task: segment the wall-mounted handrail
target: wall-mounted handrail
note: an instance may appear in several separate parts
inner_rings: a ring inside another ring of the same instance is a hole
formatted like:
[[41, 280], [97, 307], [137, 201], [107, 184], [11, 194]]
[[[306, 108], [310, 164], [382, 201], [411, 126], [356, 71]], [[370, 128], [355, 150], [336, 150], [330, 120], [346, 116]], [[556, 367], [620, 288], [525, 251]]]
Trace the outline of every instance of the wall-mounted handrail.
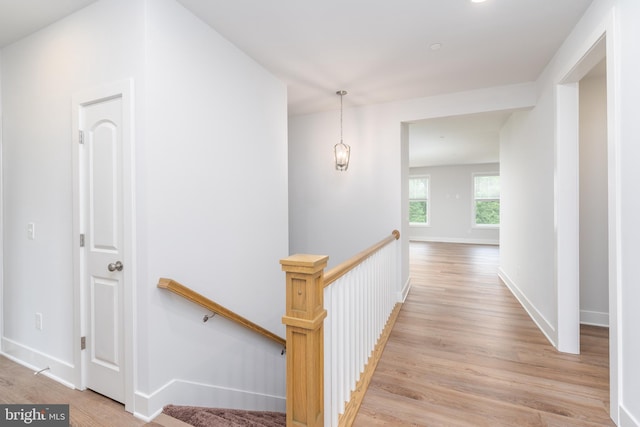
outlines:
[[228, 309], [220, 305], [172, 279], [161, 278], [157, 284], [158, 288], [166, 289], [219, 315], [237, 323], [252, 331], [256, 332], [286, 348], [286, 340]]
[[400, 232], [394, 229], [390, 236], [389, 236], [365, 250], [359, 253], [340, 264], [332, 268], [324, 273], [324, 286], [325, 288], [345, 274], [356, 267], [367, 258], [389, 243], [400, 238]]

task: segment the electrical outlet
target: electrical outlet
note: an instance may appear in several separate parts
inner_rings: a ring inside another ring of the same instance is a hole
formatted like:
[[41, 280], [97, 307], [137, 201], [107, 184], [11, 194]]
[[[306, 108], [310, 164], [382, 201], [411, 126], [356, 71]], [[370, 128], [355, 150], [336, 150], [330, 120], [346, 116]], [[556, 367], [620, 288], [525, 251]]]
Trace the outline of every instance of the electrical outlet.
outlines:
[[35, 326], [37, 330], [42, 330], [43, 328], [43, 322], [42, 313], [36, 313], [35, 316]]

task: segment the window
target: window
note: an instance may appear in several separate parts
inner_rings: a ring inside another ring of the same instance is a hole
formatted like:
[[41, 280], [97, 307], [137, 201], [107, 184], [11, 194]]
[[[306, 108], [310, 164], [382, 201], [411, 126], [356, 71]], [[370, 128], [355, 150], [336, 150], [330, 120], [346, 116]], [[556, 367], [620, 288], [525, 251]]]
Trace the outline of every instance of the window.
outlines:
[[474, 174], [474, 197], [473, 212], [474, 222], [476, 226], [499, 226], [500, 222], [500, 176], [497, 174]]
[[429, 225], [430, 216], [429, 215], [429, 176], [413, 176], [409, 178], [409, 220], [412, 225]]

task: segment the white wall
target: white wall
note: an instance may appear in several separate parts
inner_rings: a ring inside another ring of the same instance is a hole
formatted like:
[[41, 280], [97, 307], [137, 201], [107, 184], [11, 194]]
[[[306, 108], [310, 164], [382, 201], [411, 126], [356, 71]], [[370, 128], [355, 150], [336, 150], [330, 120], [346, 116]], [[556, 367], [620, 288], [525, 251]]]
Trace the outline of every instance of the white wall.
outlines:
[[[145, 199], [140, 226], [145, 236], [143, 252], [146, 258], [140, 260], [139, 336], [145, 341], [140, 350], [139, 398], [144, 401], [148, 395], [151, 412], [167, 402], [284, 410], [285, 380], [285, 358], [277, 345], [217, 317], [202, 324], [203, 310], [154, 287], [160, 277], [173, 278], [258, 324], [284, 337], [281, 319], [285, 309], [285, 284], [278, 260], [288, 256], [287, 140], [286, 86], [173, 0], [153, 0], [148, 2], [147, 85], [146, 135], [143, 150], [144, 171], [140, 177], [140, 195]], [[201, 399], [184, 390], [186, 381], [204, 384]], [[231, 399], [230, 389], [245, 392]]]
[[[261, 260], [281, 258], [286, 250], [286, 227], [277, 219], [286, 218], [284, 189], [268, 197], [255, 193], [267, 219], [275, 221], [263, 241], [264, 227], [236, 216], [243, 201], [223, 187], [235, 180], [246, 186], [286, 181], [286, 152], [279, 139], [285, 134], [284, 117], [270, 115], [270, 109], [284, 110], [284, 89], [211, 31], [170, 2], [109, 0], [100, 2], [2, 50], [3, 178], [4, 277], [2, 349], [50, 363], [54, 374], [64, 377], [72, 357], [71, 215], [70, 96], [77, 90], [130, 76], [136, 81], [138, 212], [138, 330], [139, 400], [148, 415], [174, 395], [190, 396], [194, 390], [209, 392], [253, 383], [252, 370], [219, 370], [216, 361], [237, 354], [263, 355], [269, 346], [253, 343], [244, 348], [242, 333], [221, 322], [201, 324], [199, 311], [154, 289], [158, 275], [172, 276], [216, 298], [247, 293], [246, 282], [270, 302], [277, 273], [248, 266], [239, 249], [256, 248]], [[620, 338], [620, 426], [640, 425], [640, 340], [638, 336], [640, 289], [639, 284], [640, 198], [636, 185], [640, 180], [640, 123], [638, 116], [640, 61], [640, 4], [637, 0], [596, 0], [540, 80], [536, 109], [514, 114], [503, 130], [501, 149], [503, 204], [501, 265], [552, 332], [556, 320], [553, 221], [554, 86], [568, 64], [576, 62], [582, 41], [601, 29], [610, 11], [615, 11], [615, 56], [618, 122], [612, 132], [619, 137], [619, 287], [617, 297]], [[535, 102], [530, 86], [517, 85], [345, 110], [345, 141], [353, 146], [350, 170], [341, 174], [333, 169], [331, 150], [338, 134], [338, 112], [293, 117], [290, 124], [289, 167], [291, 252], [328, 253], [337, 264], [400, 226], [406, 246], [407, 219], [401, 214], [402, 162], [406, 162], [400, 122], [420, 119], [532, 106]], [[219, 140], [257, 154], [253, 159], [222, 164], [211, 146]], [[277, 329], [282, 307], [268, 313], [266, 306], [246, 302], [234, 309]], [[155, 66], [144, 73], [144, 35], [147, 7], [149, 14], [149, 59]], [[203, 73], [162, 56], [164, 47], [168, 56], [196, 61]], [[36, 223], [36, 241], [26, 241], [26, 222]], [[44, 313], [44, 331], [34, 329], [34, 312]], [[257, 92], [264, 96], [266, 108], [251, 110]], [[274, 142], [276, 152], [266, 151], [259, 143], [249, 144], [249, 140]], [[241, 124], [262, 122], [262, 129], [249, 130], [237, 127], [240, 116]], [[145, 77], [149, 78], [149, 97], [154, 107], [145, 110]], [[186, 34], [160, 34], [160, 22]], [[189, 381], [195, 377], [211, 381], [200, 388]], [[192, 189], [200, 192], [202, 199], [182, 195]], [[236, 103], [242, 102], [249, 112], [239, 115]], [[187, 379], [183, 382], [164, 382], [173, 375]], [[231, 91], [215, 82], [230, 80]], [[169, 87], [177, 83], [190, 97]], [[237, 281], [230, 268], [245, 273]], [[275, 124], [263, 121], [262, 115], [275, 119]], [[266, 155], [269, 161], [262, 164], [256, 159]], [[215, 61], [219, 54], [230, 62]], [[268, 359], [269, 367], [281, 362]], [[259, 383], [258, 394], [266, 394]]]
[[[278, 346], [218, 317], [203, 323], [203, 310], [156, 287], [159, 277], [171, 277], [284, 337], [281, 317], [284, 313], [284, 276], [277, 261], [288, 255], [287, 149], [286, 86], [173, 0], [102, 0], [2, 50], [3, 171], [4, 175], [3, 222], [5, 237], [2, 352], [35, 367], [51, 366], [50, 373], [62, 381], [73, 384], [73, 312], [72, 222], [71, 97], [75, 92], [125, 78], [133, 78], [135, 90], [136, 263], [134, 353], [135, 413], [148, 418], [168, 403], [284, 410], [284, 359]], [[36, 240], [27, 240], [26, 223], [36, 223]], [[35, 330], [34, 313], [43, 313], [44, 331]]]
[[640, 299], [640, 261], [640, 249], [637, 244], [640, 240], [640, 194], [637, 187], [640, 182], [640, 169], [637, 164], [640, 157], [640, 125], [638, 103], [640, 96], [640, 45], [635, 41], [640, 40], [640, 3], [636, 0], [620, 0], [616, 3], [615, 18], [619, 26], [618, 41], [616, 45], [619, 70], [619, 75], [615, 78], [618, 88], [619, 128], [614, 131], [619, 132], [620, 144], [619, 161], [620, 171], [620, 215], [621, 283], [618, 296], [619, 305], [618, 314], [621, 325], [621, 400], [621, 426], [640, 425], [640, 339], [637, 325], [640, 325], [640, 311], [637, 304]]
[[533, 317], [552, 340], [556, 339], [557, 313], [556, 285], [554, 273], [555, 259], [554, 232], [554, 205], [555, 143], [562, 143], [555, 140], [555, 105], [556, 87], [602, 33], [607, 29], [607, 56], [615, 73], [609, 73], [610, 111], [616, 111], [615, 127], [608, 132], [615, 145], [609, 152], [617, 156], [612, 161], [615, 168], [609, 193], [618, 215], [613, 221], [618, 227], [613, 229], [615, 246], [609, 249], [619, 254], [610, 285], [615, 299], [610, 301], [610, 307], [617, 307], [617, 327], [612, 330], [613, 359], [609, 362], [618, 370], [617, 380], [612, 378], [612, 398], [620, 404], [613, 408], [612, 416], [623, 426], [640, 426], [640, 351], [637, 329], [640, 319], [637, 303], [640, 299], [640, 266], [638, 262], [640, 230], [637, 219], [640, 214], [640, 199], [636, 183], [640, 182], [640, 171], [638, 167], [640, 130], [637, 101], [640, 97], [640, 85], [637, 78], [640, 72], [640, 46], [632, 41], [640, 38], [640, 32], [636, 24], [640, 18], [640, 3], [633, 0], [596, 0], [567, 39], [538, 81], [539, 93], [537, 105], [532, 111], [514, 114], [503, 130], [501, 148], [503, 219], [501, 226], [501, 271], [520, 295]]
[[401, 226], [399, 215], [400, 194], [394, 190], [399, 187], [400, 146], [384, 143], [390, 140], [398, 141], [400, 137], [400, 121], [391, 124], [375, 122], [378, 114], [346, 108], [343, 115], [344, 143], [351, 145], [351, 160], [348, 170], [344, 172], [336, 171], [333, 162], [333, 145], [339, 141], [339, 111], [290, 118], [289, 133], [289, 163], [290, 231], [290, 252], [295, 253], [310, 253], [329, 255], [329, 267], [338, 264], [390, 234]]
[[[4, 243], [3, 230], [4, 223], [3, 192], [3, 179], [4, 175], [3, 168], [3, 133], [2, 96], [2, 55], [0, 50], [0, 241]], [[0, 295], [4, 295], [3, 289], [4, 273], [3, 267], [4, 263], [4, 258], [3, 254], [4, 244], [0, 244]], [[4, 335], [4, 328], [3, 326], [4, 318], [3, 314], [4, 310], [4, 296], [0, 305], [0, 351], [2, 348], [1, 340]]]
[[289, 147], [290, 249], [292, 253], [311, 253], [329, 255], [331, 265], [342, 262], [387, 235], [394, 229], [400, 229], [403, 242], [403, 285], [408, 281], [408, 210], [402, 207], [408, 204], [408, 195], [401, 189], [408, 170], [408, 142], [405, 122], [430, 118], [531, 107], [535, 103], [534, 88], [532, 84], [523, 84], [354, 108], [346, 107], [344, 111], [344, 142], [351, 145], [351, 163], [347, 172], [337, 172], [333, 166], [332, 149], [339, 134], [339, 111], [289, 117]]
[[474, 204], [473, 191], [473, 177], [475, 173], [500, 172], [500, 166], [497, 162], [489, 164], [459, 165], [411, 168], [410, 175], [430, 175], [430, 197], [429, 201], [430, 226], [409, 225], [409, 240], [487, 244], [499, 244], [499, 228], [495, 227], [488, 228], [478, 227], [473, 224], [473, 208]]
[[580, 238], [580, 315], [582, 323], [608, 326], [609, 301], [608, 294], [608, 202], [607, 149], [606, 80], [605, 76], [583, 78], [579, 83], [580, 137], [579, 145], [580, 195]]
[[[619, 352], [619, 385], [613, 384], [612, 397], [619, 398], [619, 408], [614, 408], [614, 418], [620, 412], [620, 426], [640, 425], [640, 347], [636, 325], [640, 324], [640, 312], [636, 306], [640, 298], [640, 264], [638, 260], [640, 233], [640, 197], [636, 183], [640, 182], [640, 169], [637, 165], [640, 154], [640, 125], [637, 102], [640, 97], [640, 45], [632, 41], [640, 39], [640, 3], [635, 0], [596, 0], [537, 82], [538, 91], [533, 110], [514, 113], [503, 129], [501, 135], [502, 218], [501, 229], [501, 271], [532, 316], [553, 342], [556, 338], [558, 315], [555, 263], [555, 116], [556, 86], [585, 52], [585, 42], [605, 30], [613, 11], [615, 26], [612, 34], [617, 74], [611, 77], [617, 94], [615, 109], [619, 112], [619, 123], [613, 133], [619, 136], [618, 169], [620, 181], [616, 201], [619, 206], [619, 288], [617, 295], [620, 341], [615, 335], [610, 338]], [[324, 253], [339, 261], [370, 243], [374, 238], [364, 238], [360, 230], [361, 226], [385, 228], [382, 219], [373, 219], [367, 214], [385, 216], [392, 227], [401, 219], [394, 209], [400, 193], [400, 165], [407, 159], [396, 149], [400, 136], [398, 122], [497, 109], [496, 104], [505, 101], [498, 95], [479, 103], [480, 97], [465, 93], [345, 110], [345, 131], [368, 137], [358, 147], [359, 139], [347, 139], [353, 150], [354, 167], [342, 175], [335, 175], [331, 165], [331, 148], [336, 138], [338, 122], [337, 113], [326, 113], [290, 118], [290, 227], [292, 252]], [[394, 183], [393, 188], [375, 189], [376, 180], [367, 188], [368, 174], [374, 171]], [[387, 232], [371, 228], [370, 234]], [[381, 200], [385, 206], [378, 211]], [[355, 167], [356, 162], [367, 162]], [[478, 91], [476, 95], [490, 92]], [[405, 236], [408, 226], [402, 230]]]
[[[73, 348], [79, 337], [73, 337], [73, 291], [72, 246], [78, 241], [72, 236], [71, 95], [79, 90], [130, 77], [141, 83], [144, 52], [143, 40], [144, 28], [142, 1], [115, 0], [98, 2], [36, 33], [2, 49], [3, 170], [4, 286], [2, 298], [4, 327], [1, 350], [38, 367], [50, 366], [52, 375], [70, 381], [73, 359]], [[35, 223], [35, 240], [27, 240], [26, 226], [30, 222]], [[35, 312], [43, 313], [43, 331], [35, 330]]]
[[533, 110], [513, 113], [503, 127], [500, 136], [501, 198], [500, 274], [544, 332], [555, 343], [555, 326], [557, 322], [556, 297], [554, 271], [555, 260], [554, 219], [554, 182], [553, 129], [544, 128], [545, 113], [552, 108], [553, 96], [549, 93], [539, 97], [537, 105]]
[[509, 120], [503, 129], [500, 148], [502, 172], [503, 217], [501, 227], [501, 275], [551, 341], [557, 345], [558, 339], [558, 301], [556, 283], [556, 221], [555, 200], [565, 200], [564, 188], [557, 186], [555, 180], [557, 172], [556, 145], [565, 143], [556, 139], [556, 85], [560, 84], [585, 52], [585, 43], [603, 32], [608, 13], [608, 6], [603, 2], [596, 2], [585, 16], [545, 70], [538, 81], [539, 94], [536, 107], [528, 112], [515, 113]]

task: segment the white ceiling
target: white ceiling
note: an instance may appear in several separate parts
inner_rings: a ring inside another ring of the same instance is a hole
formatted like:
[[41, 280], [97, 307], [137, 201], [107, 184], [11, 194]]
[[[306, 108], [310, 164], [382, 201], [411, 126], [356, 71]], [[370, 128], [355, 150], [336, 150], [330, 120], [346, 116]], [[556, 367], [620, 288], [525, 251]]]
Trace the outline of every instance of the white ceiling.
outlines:
[[[473, 3], [469, 0], [232, 0], [178, 0], [229, 40], [288, 84], [289, 113], [293, 115], [336, 109], [339, 104], [334, 92], [342, 88], [350, 93], [344, 100], [344, 106], [377, 103], [535, 80], [592, 0], [488, 0], [484, 3]], [[434, 51], [429, 48], [433, 43], [441, 43], [441, 49]]]
[[440, 166], [499, 162], [499, 130], [513, 111], [499, 111], [432, 119], [414, 122], [409, 125], [409, 137], [410, 167]]
[[[499, 163], [499, 133], [502, 126], [514, 111], [506, 111], [486, 112], [482, 113], [421, 120], [409, 123], [409, 167], [423, 167], [488, 163]], [[604, 58], [588, 72], [584, 78], [606, 78], [606, 62]]]
[[0, 0], [0, 48], [16, 41], [38, 30], [43, 28], [60, 19], [96, 1], [97, 0]]
[[[339, 99], [334, 93], [341, 88], [350, 92], [344, 99], [344, 107], [385, 102], [529, 81], [535, 80], [592, 0], [488, 0], [484, 3], [473, 3], [469, 0], [270, 0], [177, 0], [288, 85], [289, 115], [295, 115], [339, 109]], [[0, 0], [0, 47], [7, 45], [91, 3], [96, 0]], [[456, 117], [412, 126], [414, 135], [432, 139], [446, 127], [454, 127], [445, 139], [449, 148], [457, 147], [452, 143], [479, 126], [475, 139], [477, 146], [455, 149], [464, 153], [477, 152], [489, 133], [475, 116], [470, 123]], [[410, 155], [423, 156], [430, 149], [413, 147]], [[488, 115], [487, 121], [495, 124], [504, 118]], [[436, 42], [442, 46], [437, 51], [430, 48]], [[433, 129], [422, 129], [420, 125], [427, 125]], [[468, 162], [461, 157], [455, 163]], [[434, 146], [430, 150], [443, 150]]]

